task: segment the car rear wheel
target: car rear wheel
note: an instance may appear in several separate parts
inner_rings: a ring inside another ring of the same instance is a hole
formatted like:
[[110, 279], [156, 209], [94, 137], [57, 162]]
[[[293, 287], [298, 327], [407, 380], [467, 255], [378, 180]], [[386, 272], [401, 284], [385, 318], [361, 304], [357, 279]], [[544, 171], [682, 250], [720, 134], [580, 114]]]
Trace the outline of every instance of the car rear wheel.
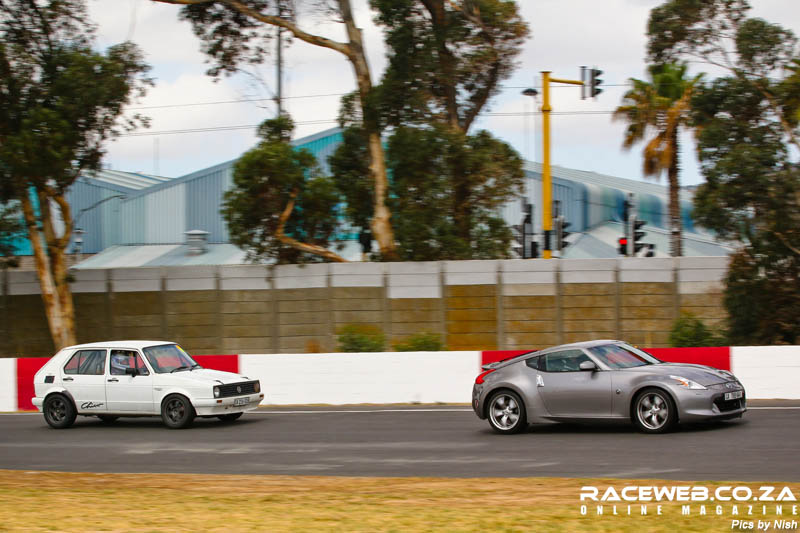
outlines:
[[98, 418], [105, 424], [111, 424], [115, 422], [119, 417], [118, 416], [110, 415], [98, 415]]
[[524, 404], [518, 395], [511, 391], [499, 391], [491, 396], [488, 406], [488, 418], [491, 428], [500, 434], [511, 434], [520, 432], [527, 427], [527, 421], [525, 408]]
[[167, 397], [162, 404], [162, 411], [161, 415], [163, 421], [166, 426], [172, 429], [179, 429], [187, 427], [192, 423], [196, 415], [195, 411], [189, 400], [183, 396], [175, 394]]
[[243, 413], [239, 412], [239, 413], [230, 414], [226, 415], [222, 415], [218, 416], [219, 419], [224, 422], [232, 422], [236, 420], [241, 417]]
[[72, 425], [77, 417], [77, 412], [72, 402], [65, 396], [61, 394], [52, 394], [46, 399], [43, 407], [43, 411], [46, 422], [52, 427], [56, 429], [63, 429]]
[[677, 420], [677, 410], [670, 396], [665, 391], [655, 388], [649, 388], [643, 390], [637, 395], [633, 405], [632, 416], [634, 423], [640, 431], [647, 433], [663, 433], [670, 430], [674, 425]]

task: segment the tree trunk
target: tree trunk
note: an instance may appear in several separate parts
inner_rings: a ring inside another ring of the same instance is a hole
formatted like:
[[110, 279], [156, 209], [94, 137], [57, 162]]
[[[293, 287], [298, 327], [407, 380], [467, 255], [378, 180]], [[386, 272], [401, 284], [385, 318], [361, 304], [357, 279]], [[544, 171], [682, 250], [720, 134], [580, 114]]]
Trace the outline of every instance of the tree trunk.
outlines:
[[369, 168], [374, 186], [373, 217], [371, 223], [372, 234], [379, 246], [382, 258], [390, 260], [396, 258], [396, 245], [390, 219], [391, 215], [390, 211], [386, 204], [388, 189], [388, 180], [385, 162], [385, 157], [379, 127], [368, 107], [368, 98], [372, 88], [372, 84], [369, 67], [364, 49], [361, 30], [356, 26], [349, 0], [339, 0], [340, 12], [346, 28], [348, 37], [349, 59], [354, 69], [362, 110], [364, 126], [368, 136]]
[[682, 227], [679, 192], [680, 191], [679, 176], [679, 151], [678, 128], [676, 127], [672, 133], [670, 140], [672, 154], [671, 159], [671, 163], [668, 170], [669, 192], [670, 241], [670, 255], [674, 257], [682, 256]]
[[[52, 267], [48, 254], [45, 250], [35, 214], [30, 198], [26, 193], [20, 197], [29, 238], [33, 249], [37, 275], [40, 283], [41, 293], [49, 328], [54, 345], [57, 350], [75, 343], [74, 326], [74, 315], [65, 316], [65, 311], [54, 276]], [[70, 309], [72, 304], [70, 295], [69, 302]], [[63, 251], [60, 258], [63, 262]]]

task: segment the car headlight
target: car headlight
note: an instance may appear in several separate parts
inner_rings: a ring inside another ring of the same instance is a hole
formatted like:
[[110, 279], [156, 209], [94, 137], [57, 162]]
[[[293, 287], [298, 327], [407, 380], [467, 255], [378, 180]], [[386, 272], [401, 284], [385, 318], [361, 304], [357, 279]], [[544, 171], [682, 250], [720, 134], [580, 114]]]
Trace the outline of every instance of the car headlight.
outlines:
[[696, 382], [680, 376], [671, 375], [670, 378], [678, 382], [678, 384], [692, 390], [706, 390], [706, 387]]
[[260, 392], [260, 381], [256, 381], [255, 383], [254, 390], [256, 393]]
[[220, 389], [218, 386], [214, 386], [213, 389], [213, 394], [215, 398], [218, 398], [220, 395]]

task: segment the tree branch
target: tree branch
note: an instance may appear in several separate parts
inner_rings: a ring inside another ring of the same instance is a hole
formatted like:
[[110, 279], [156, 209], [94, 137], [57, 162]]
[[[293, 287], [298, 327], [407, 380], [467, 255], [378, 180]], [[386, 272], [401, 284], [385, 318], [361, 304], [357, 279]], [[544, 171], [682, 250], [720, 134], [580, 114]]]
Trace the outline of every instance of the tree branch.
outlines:
[[294, 208], [295, 201], [298, 193], [298, 189], [294, 189], [291, 194], [284, 210], [281, 214], [278, 220], [278, 225], [275, 231], [275, 238], [280, 242], [297, 250], [319, 256], [334, 262], [349, 262], [337, 254], [325, 248], [315, 245], [303, 243], [284, 234], [285, 225], [289, 218]]
[[[254, 10], [238, 0], [220, 0], [221, 2], [242, 13], [264, 23], [283, 28], [289, 31], [297, 38], [310, 44], [331, 49], [340, 53], [352, 59], [354, 58], [353, 53], [348, 43], [343, 43], [305, 32], [292, 22], [283, 18], [271, 15], [267, 15]], [[155, 0], [158, 1], [177, 2], [186, 1], [193, 3], [203, 3], [208, 0]]]

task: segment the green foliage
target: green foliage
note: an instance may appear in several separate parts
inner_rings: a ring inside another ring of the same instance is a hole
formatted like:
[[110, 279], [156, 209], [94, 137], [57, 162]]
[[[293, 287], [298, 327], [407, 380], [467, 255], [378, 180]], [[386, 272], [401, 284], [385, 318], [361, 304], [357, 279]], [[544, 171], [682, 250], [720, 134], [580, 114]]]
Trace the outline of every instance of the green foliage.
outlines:
[[[28, 0], [10, 0], [0, 4], [0, 142], [0, 200], [19, 198], [33, 186], [42, 191], [48, 189], [47, 195], [61, 194], [82, 172], [99, 168], [104, 141], [120, 132], [118, 121], [124, 107], [143, 91], [149, 80], [142, 76], [148, 69], [135, 45], [126, 43], [110, 47], [105, 54], [92, 50], [92, 28], [86, 18], [84, 1], [67, 0], [46, 3]], [[139, 122], [139, 116], [126, 123], [131, 127]]]
[[387, 151], [387, 164], [392, 175], [390, 199], [399, 257], [409, 261], [459, 259], [490, 259], [508, 257], [512, 237], [509, 229], [497, 213], [500, 206], [521, 192], [523, 183], [522, 161], [512, 148], [484, 131], [468, 136], [441, 126], [426, 129], [399, 127], [390, 139]]
[[283, 229], [284, 233], [297, 241], [325, 248], [329, 247], [337, 226], [337, 207], [341, 199], [334, 182], [329, 178], [321, 176], [314, 156], [307, 150], [294, 148], [289, 142], [293, 128], [293, 122], [286, 117], [265, 121], [259, 128], [260, 143], [241, 157], [234, 168], [232, 189], [226, 192], [221, 213], [227, 222], [232, 242], [246, 250], [251, 260], [271, 258], [280, 263], [300, 263], [320, 260], [319, 256], [307, 253], [278, 239], [276, 233], [280, 226], [282, 214], [290, 203], [295, 202]]
[[385, 124], [396, 125], [441, 122], [456, 126], [466, 133], [482, 108], [497, 91], [498, 84], [509, 77], [515, 65], [514, 61], [528, 33], [528, 27], [519, 14], [517, 3], [509, 0], [476, 0], [460, 3], [437, 0], [371, 0], [371, 6], [377, 13], [376, 21], [385, 28], [386, 43], [389, 50], [389, 63], [378, 91], [381, 110]]
[[340, 328], [338, 332], [338, 339], [339, 343], [338, 348], [338, 352], [379, 352], [384, 351], [385, 343], [385, 337], [383, 333], [379, 328], [375, 326], [355, 324], [350, 324]]
[[749, 5], [743, 0], [670, 0], [652, 11], [649, 26], [649, 53], [653, 60], [699, 59], [727, 69], [729, 74], [698, 86], [691, 103], [701, 169], [706, 180], [695, 193], [695, 219], [722, 237], [740, 243], [742, 248], [733, 256], [726, 282], [725, 303], [728, 311], [731, 341], [738, 344], [796, 343], [800, 341], [800, 172], [795, 156], [800, 147], [798, 124], [800, 109], [800, 58], [797, 54], [797, 39], [790, 31], [761, 19], [748, 17]]
[[424, 351], [442, 351], [444, 347], [439, 334], [428, 332], [421, 332], [410, 336], [404, 340], [394, 344], [395, 351], [401, 352]]
[[684, 311], [679, 318], [674, 321], [669, 338], [670, 347], [692, 347], [719, 346], [724, 344], [724, 339], [708, 329], [702, 321], [694, 315]]

